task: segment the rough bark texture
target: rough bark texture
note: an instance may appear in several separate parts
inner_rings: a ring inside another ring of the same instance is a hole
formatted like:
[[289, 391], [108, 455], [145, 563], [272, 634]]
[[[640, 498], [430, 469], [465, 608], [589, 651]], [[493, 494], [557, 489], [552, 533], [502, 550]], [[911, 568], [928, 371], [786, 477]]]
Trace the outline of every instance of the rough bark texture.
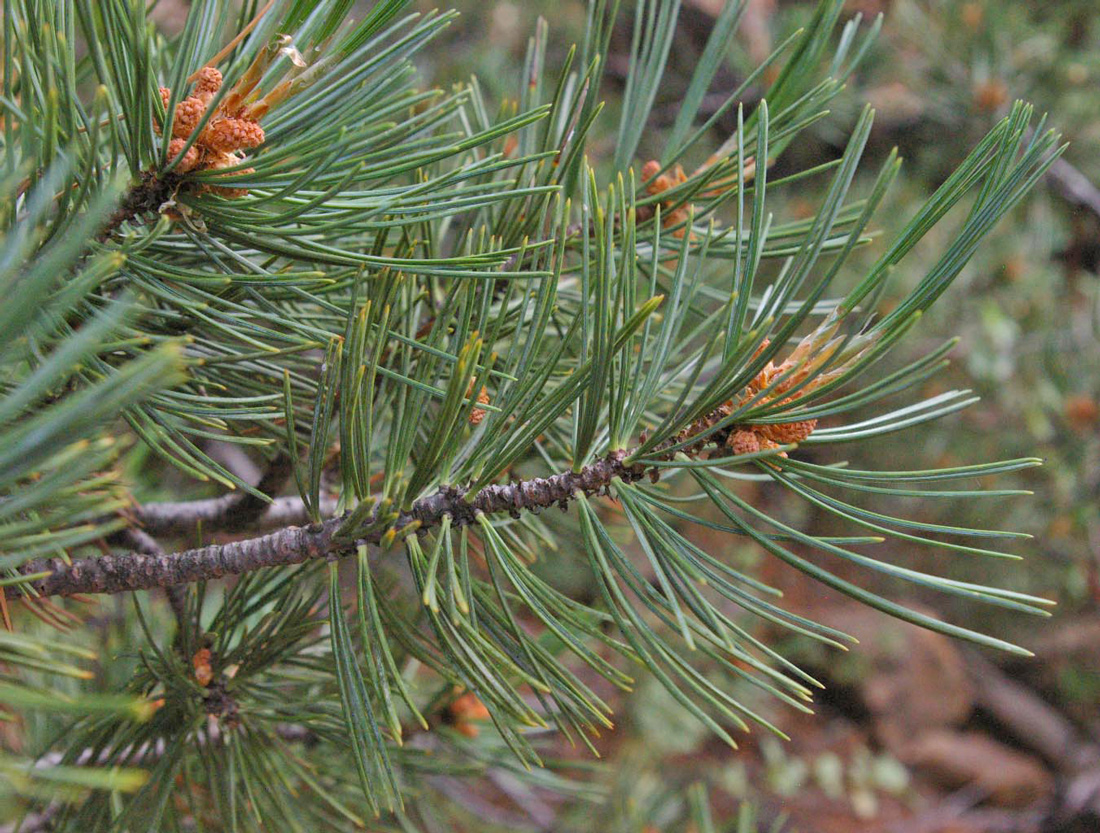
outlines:
[[615, 477], [633, 483], [645, 475], [645, 467], [624, 465], [625, 452], [614, 452], [577, 472], [566, 472], [548, 477], [485, 487], [468, 501], [464, 490], [451, 487], [446, 487], [416, 503], [404, 524], [398, 521], [398, 529], [416, 519], [425, 527], [437, 525], [444, 515], [451, 515], [454, 525], [467, 525], [474, 521], [478, 513], [491, 514], [507, 513], [517, 517], [522, 510], [536, 511], [558, 505], [563, 508], [579, 491], [589, 495], [604, 492]]
[[[307, 526], [291, 525], [309, 520], [299, 499], [280, 499], [269, 505], [236, 494], [210, 500], [148, 505], [137, 511], [136, 521], [149, 535], [184, 534], [200, 526], [207, 531], [257, 530], [277, 525], [281, 527], [264, 536], [167, 554], [153, 540], [153, 546], [135, 546], [135, 551], [67, 562], [59, 558], [33, 560], [19, 567], [23, 574], [49, 573], [43, 578], [5, 588], [6, 597], [17, 598], [29, 587], [42, 596], [127, 592], [139, 589], [166, 588], [248, 572], [265, 567], [293, 565], [321, 557], [334, 557], [352, 548], [355, 543], [379, 544], [399, 533], [434, 528], [448, 515], [455, 527], [473, 524], [478, 516], [507, 513], [517, 518], [523, 511], [537, 512], [556, 505], [564, 510], [579, 491], [587, 495], [604, 494], [615, 478], [634, 483], [649, 475], [656, 479], [660, 470], [638, 463], [627, 465], [628, 452], [620, 450], [609, 454], [582, 469], [545, 477], [485, 487], [471, 496], [464, 487], [447, 486], [415, 502], [409, 510], [383, 518], [378, 510], [356, 529], [368, 530], [352, 541], [353, 532], [340, 531], [345, 519], [340, 517]], [[691, 458], [713, 444], [727, 454], [726, 441], [739, 425], [712, 428], [731, 412], [732, 403], [727, 403], [656, 448], [648, 458], [672, 459], [676, 452], [671, 450], [698, 435], [699, 439], [680, 450]], [[275, 481], [286, 477], [287, 472], [277, 463], [260, 483], [260, 489], [276, 490]], [[322, 515], [334, 510], [322, 506]]]
[[[134, 552], [152, 556], [164, 556], [164, 551], [156, 539], [143, 530], [134, 527], [130, 527], [118, 533], [118, 538], [123, 545], [131, 547]], [[164, 587], [164, 592], [176, 618], [178, 624], [182, 624], [186, 619], [186, 587], [182, 585], [169, 585]]]
[[75, 560], [69, 565], [59, 558], [33, 560], [20, 568], [23, 573], [51, 572], [49, 576], [29, 583], [36, 592], [45, 596], [97, 593], [113, 593], [190, 583], [245, 572], [267, 566], [288, 565], [327, 555], [331, 550], [331, 536], [341, 523], [341, 519], [333, 519], [316, 527], [292, 527], [252, 539], [161, 555], [134, 552]]
[[[185, 584], [246, 572], [265, 567], [294, 565], [313, 559], [337, 555], [350, 548], [350, 542], [335, 536], [344, 518], [335, 518], [305, 527], [287, 527], [260, 537], [173, 553], [133, 552], [82, 559], [67, 563], [60, 558], [34, 560], [20, 567], [24, 574], [46, 572], [50, 575], [29, 584], [41, 596], [127, 592], [134, 590]], [[392, 524], [378, 526], [360, 540], [375, 545], [390, 531], [399, 532], [417, 521], [420, 529], [434, 528], [448, 514], [456, 527], [473, 523], [479, 514], [509, 513], [516, 516], [522, 511], [537, 511], [557, 505], [564, 508], [578, 491], [590, 495], [605, 492], [615, 477], [634, 483], [645, 475], [645, 467], [624, 464], [625, 452], [615, 452], [578, 471], [503, 485], [487, 486], [468, 499], [465, 490], [449, 486], [416, 502], [408, 512], [402, 512]], [[11, 586], [5, 592], [14, 598], [21, 590]]]

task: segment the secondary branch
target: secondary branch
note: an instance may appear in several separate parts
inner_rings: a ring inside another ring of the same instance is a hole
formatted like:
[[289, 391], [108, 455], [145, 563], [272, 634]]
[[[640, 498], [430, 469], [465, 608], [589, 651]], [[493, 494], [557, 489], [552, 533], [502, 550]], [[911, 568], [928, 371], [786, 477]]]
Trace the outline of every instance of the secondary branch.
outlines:
[[[132, 513], [133, 518], [145, 531], [154, 536], [189, 535], [200, 529], [207, 532], [237, 532], [270, 530], [309, 523], [309, 516], [304, 503], [297, 497], [273, 498], [282, 489], [291, 472], [290, 459], [282, 455], [272, 463], [256, 486], [256, 490], [272, 498], [269, 502], [249, 493], [239, 491], [215, 498], [176, 502], [147, 503], [135, 508]], [[321, 510], [322, 515], [332, 515], [335, 511], [336, 503], [334, 499], [322, 495]]]

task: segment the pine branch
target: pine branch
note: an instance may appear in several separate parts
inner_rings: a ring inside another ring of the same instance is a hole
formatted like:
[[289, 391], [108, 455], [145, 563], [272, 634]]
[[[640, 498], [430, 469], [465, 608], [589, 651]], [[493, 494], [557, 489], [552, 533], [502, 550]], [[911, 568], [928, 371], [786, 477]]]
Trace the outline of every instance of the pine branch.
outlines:
[[[31, 784], [27, 810], [59, 807], [41, 828], [88, 831], [145, 822], [172, 829], [217, 815], [235, 826], [341, 818], [360, 828], [387, 808], [440, 818], [413, 777], [491, 822], [496, 815], [452, 786], [482, 762], [490, 776], [505, 745], [525, 767], [540, 761], [529, 727], [554, 725], [573, 738], [610, 725], [612, 706], [564, 661], [563, 651], [624, 689], [632, 680], [603, 649], [646, 666], [679, 704], [727, 742], [756, 715], [713, 675], [729, 670], [803, 711], [817, 682], [743, 628], [740, 612], [835, 646], [845, 634], [785, 612], [766, 597], [777, 591], [681, 534], [680, 519], [736, 534], [817, 581], [903, 620], [1004, 650], [1023, 650], [901, 606], [822, 567], [803, 548], [924, 587], [1037, 614], [1047, 600], [921, 572], [847, 547], [892, 539], [1001, 557], [951, 536], [1016, 537], [1011, 533], [900, 519], [849, 504], [847, 493], [950, 497], [994, 493], [921, 485], [1023, 468], [1032, 460], [886, 474], [781, 458], [795, 444], [857, 441], [944, 416], [972, 401], [955, 390], [860, 421], [815, 427], [924, 382], [951, 345], [869, 384], [852, 385], [952, 283], [982, 237], [1051, 164], [1056, 138], [1026, 133], [1032, 110], [1018, 104], [940, 187], [844, 298], [829, 296], [898, 171], [891, 154], [865, 198], [853, 188], [873, 119], [865, 109], [839, 159], [809, 168], [768, 169], [828, 107], [869, 49], [856, 20], [840, 31], [843, 0], [820, 0], [809, 22], [734, 86], [722, 78], [743, 3], [728, 3], [714, 21], [658, 158], [632, 172], [655, 106], [666, 97], [681, 0], [656, 0], [637, 11], [617, 134], [599, 138], [597, 117], [619, 4], [590, 4], [584, 47], [551, 72], [545, 23], [532, 38], [514, 105], [495, 111], [476, 81], [447, 93], [418, 82], [415, 55], [454, 19], [450, 13], [400, 17], [409, 0], [374, 3], [357, 24], [345, 21], [349, 2], [196, 3], [178, 37], [159, 33], [125, 0], [53, 5], [13, 0], [7, 33], [19, 71], [3, 74], [3, 153], [15, 202], [0, 208], [0, 346], [11, 383], [0, 393], [0, 587], [52, 623], [60, 612], [47, 597], [163, 589], [180, 623], [169, 647], [137, 604], [108, 653], [142, 656], [122, 696], [40, 684], [40, 673], [80, 678], [95, 655], [83, 641], [0, 639], [5, 706], [36, 711], [26, 742], [44, 753], [43, 784], [95, 790], [82, 805]], [[577, 528], [601, 601], [572, 597], [531, 570], [525, 556], [555, 530], [496, 522], [577, 501]], [[819, 536], [787, 525], [725, 482], [725, 467], [745, 465], [794, 497], [874, 535]], [[938, 221], [973, 190], [979, 191], [961, 232], [888, 316], [867, 318], [888, 276]], [[157, 477], [138, 455], [114, 465], [129, 435], [191, 476], [233, 492], [211, 500], [129, 506], [125, 476]], [[419, 744], [401, 746], [406, 712], [423, 727], [440, 706], [469, 740], [458, 703], [470, 697], [500, 736], [418, 764]], [[651, 583], [585, 497], [612, 496], [658, 578]], [[638, 483], [668, 469], [693, 477], [716, 520]], [[772, 222], [774, 198], [828, 173], [812, 216]], [[210, 439], [280, 455], [260, 480], [210, 453]], [[370, 559], [406, 547], [408, 605], [396, 601]], [[545, 459], [547, 476], [492, 486], [519, 463]], [[609, 183], [587, 163], [595, 140], [613, 145]], [[308, 768], [280, 740], [323, 743]], [[355, 553], [354, 607], [335, 560]], [[7, 766], [0, 788], [21, 797], [26, 779]], [[204, 582], [233, 574], [219, 606]], [[439, 677], [435, 697], [411, 673], [419, 666]], [[110, 554], [72, 561], [109, 534]], [[565, 782], [553, 773], [531, 785], [557, 793]], [[717, 150], [704, 141], [719, 123], [729, 135]], [[330, 472], [343, 497], [323, 494]], [[682, 164], [711, 150], [690, 176]], [[87, 715], [64, 731], [56, 718]], [[131, 766], [152, 768], [146, 787]], [[292, 474], [298, 494], [280, 498]], [[253, 571], [301, 564], [314, 570]]]
[[[415, 502], [410, 510], [399, 513], [391, 523], [383, 523], [377, 508], [361, 527], [371, 530], [353, 541], [340, 532], [346, 517], [336, 517], [305, 527], [286, 525], [264, 536], [168, 554], [144, 531], [140, 540], [152, 541], [155, 548], [140, 546], [136, 551], [66, 562], [59, 558], [34, 560], [21, 565], [23, 575], [50, 572], [50, 576], [5, 588], [9, 597], [18, 597], [28, 586], [42, 596], [124, 592], [157, 587], [165, 588], [241, 574], [266, 567], [293, 565], [317, 558], [336, 556], [353, 548], [355, 542], [376, 545], [393, 540], [398, 534], [433, 528], [449, 515], [452, 526], [474, 525], [479, 515], [507, 514], [518, 518], [522, 510], [536, 512], [557, 505], [564, 511], [579, 491], [590, 496], [606, 492], [615, 477], [630, 484], [649, 476], [656, 481], [660, 470], [648, 464], [628, 462], [634, 450], [617, 450], [578, 470], [506, 484], [485, 486], [470, 498], [465, 488], [447, 486]], [[141, 523], [160, 532], [184, 532], [204, 523], [226, 531], [243, 527], [236, 510], [252, 504], [236, 493], [210, 500], [175, 503], [150, 504], [138, 512]], [[736, 455], [742, 452], [733, 441], [752, 426], [721, 425], [721, 420], [731, 413], [731, 400], [656, 447], [646, 458], [650, 460], [670, 460], [679, 451], [693, 458], [713, 444]], [[290, 517], [307, 521], [305, 505], [299, 498], [284, 498], [274, 502], [262, 516], [245, 511], [245, 525]], [[290, 464], [277, 461], [260, 481], [259, 488], [270, 487], [276, 479], [287, 477], [282, 468]], [[757, 453], [762, 450], [758, 444], [744, 453]], [[774, 442], [767, 442], [772, 449], [781, 448]]]
[[[28, 585], [40, 596], [123, 592], [191, 583], [246, 573], [261, 568], [298, 564], [314, 559], [336, 556], [350, 548], [352, 543], [337, 534], [345, 519], [341, 517], [305, 527], [286, 527], [260, 537], [168, 554], [133, 552], [82, 559], [67, 563], [59, 558], [34, 560], [20, 567], [24, 574], [49, 572], [48, 576], [4, 590], [9, 597], [18, 597]], [[591, 495], [605, 491], [615, 478], [634, 483], [646, 475], [646, 467], [626, 464], [627, 452], [615, 451], [579, 471], [485, 487], [470, 499], [462, 488], [446, 487], [416, 502], [409, 511], [402, 512], [394, 523], [377, 527], [359, 540], [377, 545], [385, 538], [406, 530], [432, 528], [450, 515], [453, 527], [473, 524], [478, 515], [508, 513], [516, 517], [522, 511], [539, 511], [559, 504], [563, 509], [578, 491]]]
[[[165, 554], [163, 549], [157, 540], [146, 531], [133, 527], [129, 527], [119, 532], [115, 537], [126, 546], [132, 547], [135, 552], [150, 556], [161, 557]], [[165, 594], [179, 627], [184, 627], [187, 621], [185, 594], [185, 588], [178, 585], [164, 586]]]

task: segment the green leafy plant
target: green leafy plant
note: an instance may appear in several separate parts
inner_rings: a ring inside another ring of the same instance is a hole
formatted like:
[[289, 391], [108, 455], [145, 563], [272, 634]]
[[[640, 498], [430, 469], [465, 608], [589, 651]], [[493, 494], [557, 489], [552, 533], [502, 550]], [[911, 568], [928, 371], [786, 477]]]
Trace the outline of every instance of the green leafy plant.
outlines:
[[[1057, 137], [1017, 103], [863, 271], [851, 266], [901, 165], [891, 154], [866, 194], [850, 193], [874, 116], [864, 109], [837, 160], [778, 176], [772, 164], [826, 113], [878, 29], [840, 20], [841, 3], [828, 0], [705, 120], [699, 113], [745, 4], [725, 4], [658, 162], [635, 157], [670, 51], [679, 2], [638, 2], [619, 127], [601, 120], [601, 89], [618, 2], [590, 2], [585, 41], [550, 68], [545, 25], [532, 38], [514, 100], [494, 109], [475, 81], [450, 91], [418, 88], [413, 60], [453, 16], [409, 14], [405, 0], [380, 0], [353, 22], [348, 1], [194, 2], [177, 36], [157, 32], [141, 2], [13, 0], [3, 20], [4, 307], [0, 312], [0, 554], [5, 600], [64, 627], [72, 615], [55, 597], [128, 596], [102, 646], [135, 658], [99, 664], [91, 682], [56, 695], [43, 674], [63, 672], [48, 639], [8, 636], [2, 683], [52, 777], [95, 790], [78, 802], [31, 787], [4, 762], [11, 787], [58, 829], [338, 829], [368, 826], [438, 829], [473, 810], [445, 788], [457, 778], [499, 773], [527, 788], [592, 799], [595, 789], [546, 754], [550, 729], [582, 745], [613, 724], [602, 686], [630, 687], [638, 672], [652, 673], [681, 707], [730, 744], [754, 722], [774, 728], [728, 681], [737, 680], [804, 711], [818, 683], [758, 635], [757, 623], [840, 648], [851, 638], [783, 609], [773, 587], [692, 539], [693, 525], [738, 537], [828, 586], [903, 620], [1004, 651], [1025, 650], [871, 592], [850, 577], [864, 570], [999, 607], [1043, 615], [1045, 599], [908, 569], [890, 543], [920, 543], [967, 556], [1014, 557], [993, 546], [1020, 533], [929, 524], [864, 508], [865, 495], [989, 498], [975, 479], [1037, 464], [1034, 458], [905, 472], [849, 468], [839, 446], [930, 422], [974, 402], [967, 390], [886, 405], [942, 368], [950, 343], [897, 370], [871, 372], [957, 277], [985, 235], [1058, 156]], [[954, 208], [960, 219], [941, 256], [892, 310], [878, 310], [877, 297], [914, 247]], [[821, 536], [773, 515], [745, 496], [744, 481], [766, 482], [850, 525], [852, 535]], [[825, 184], [812, 217], [781, 220], [771, 203], [812, 178]], [[545, 558], [575, 560], [595, 590], [589, 601], [566, 593], [540, 569]], [[714, 122], [735, 111], [738, 129], [716, 148], [709, 144]], [[613, 152], [592, 156], [592, 138], [607, 129]], [[253, 478], [227, 461], [244, 459], [263, 470]], [[149, 780], [119, 778], [120, 767], [146, 771]]]

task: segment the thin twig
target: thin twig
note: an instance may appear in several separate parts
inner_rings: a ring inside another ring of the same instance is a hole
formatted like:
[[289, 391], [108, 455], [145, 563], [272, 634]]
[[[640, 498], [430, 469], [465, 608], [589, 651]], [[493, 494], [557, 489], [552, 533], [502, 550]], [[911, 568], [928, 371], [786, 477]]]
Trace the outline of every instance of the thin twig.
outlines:
[[1067, 201], [1089, 209], [1094, 215], [1100, 218], [1100, 190], [1079, 170], [1063, 157], [1059, 157], [1052, 163], [1047, 172], [1046, 177]]
[[[307, 524], [310, 519], [307, 507], [299, 497], [276, 498], [275, 495], [283, 489], [292, 471], [292, 465], [289, 457], [282, 455], [271, 463], [255, 487], [257, 491], [267, 496], [265, 500], [252, 493], [238, 491], [215, 498], [189, 501], [149, 503], [138, 506], [130, 514], [135, 522], [153, 536], [177, 536], [190, 534], [200, 530], [204, 532], [230, 532], [271, 530], [286, 526]], [[327, 517], [335, 512], [336, 500], [322, 495], [321, 513]]]
[[[209, 533], [235, 530], [270, 531], [284, 527], [308, 524], [310, 520], [308, 508], [298, 496], [278, 497], [264, 507], [264, 511], [247, 524], [242, 524], [227, 513], [226, 506], [237, 498], [237, 493], [216, 498], [176, 502], [148, 503], [135, 510], [134, 515], [143, 527], [152, 534], [160, 536], [186, 535], [200, 528]], [[336, 510], [337, 500], [331, 496], [321, 495], [320, 511], [322, 516], [332, 516]]]

